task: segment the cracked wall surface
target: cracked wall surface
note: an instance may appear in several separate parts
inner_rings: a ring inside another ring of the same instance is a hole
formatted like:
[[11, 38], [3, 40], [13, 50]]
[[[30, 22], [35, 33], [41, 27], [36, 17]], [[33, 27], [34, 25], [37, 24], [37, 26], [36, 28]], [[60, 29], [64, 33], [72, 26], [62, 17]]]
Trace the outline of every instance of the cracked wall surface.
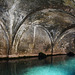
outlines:
[[51, 55], [58, 54], [66, 54], [70, 52], [73, 52], [75, 55], [75, 0], [0, 0], [0, 58], [8, 57], [11, 58], [15, 57], [32, 56], [36, 56], [41, 52], [45, 53], [47, 55], [53, 54]]

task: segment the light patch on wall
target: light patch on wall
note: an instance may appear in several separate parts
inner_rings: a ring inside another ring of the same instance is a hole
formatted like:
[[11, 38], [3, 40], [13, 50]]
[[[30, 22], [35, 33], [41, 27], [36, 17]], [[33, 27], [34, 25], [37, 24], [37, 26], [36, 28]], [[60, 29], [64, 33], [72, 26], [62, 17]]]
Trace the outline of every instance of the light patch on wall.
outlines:
[[64, 5], [69, 6], [75, 8], [75, 0], [64, 0]]

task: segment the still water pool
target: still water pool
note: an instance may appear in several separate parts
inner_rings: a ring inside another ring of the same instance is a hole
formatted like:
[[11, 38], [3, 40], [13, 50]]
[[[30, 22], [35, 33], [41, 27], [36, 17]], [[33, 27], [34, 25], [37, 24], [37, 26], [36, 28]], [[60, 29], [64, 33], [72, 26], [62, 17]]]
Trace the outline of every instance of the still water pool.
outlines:
[[61, 56], [56, 56], [50, 57], [50, 56], [44, 59], [40, 60], [36, 57], [37, 58], [28, 58], [22, 59], [12, 60], [6, 61], [8, 60], [0, 60], [0, 75], [75, 75], [75, 57], [69, 57], [65, 55]]

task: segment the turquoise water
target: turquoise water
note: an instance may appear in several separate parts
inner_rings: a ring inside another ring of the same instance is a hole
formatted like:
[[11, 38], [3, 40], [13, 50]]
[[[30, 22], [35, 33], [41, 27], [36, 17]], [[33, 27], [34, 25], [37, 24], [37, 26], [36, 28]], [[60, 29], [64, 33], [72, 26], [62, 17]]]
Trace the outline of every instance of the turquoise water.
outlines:
[[45, 59], [40, 60], [37, 58], [30, 58], [28, 59], [29, 58], [25, 59], [14, 60], [4, 61], [5, 60], [0, 61], [0, 75], [75, 75], [75, 57], [61, 56], [54, 56], [51, 58], [52, 57], [48, 57]]
[[63, 61], [56, 65], [51, 65], [51, 64], [43, 66], [34, 67], [30, 68], [28, 68], [26, 73], [22, 74], [25, 75], [75, 75], [75, 58], [72, 59], [71, 57], [71, 59], [65, 62]]

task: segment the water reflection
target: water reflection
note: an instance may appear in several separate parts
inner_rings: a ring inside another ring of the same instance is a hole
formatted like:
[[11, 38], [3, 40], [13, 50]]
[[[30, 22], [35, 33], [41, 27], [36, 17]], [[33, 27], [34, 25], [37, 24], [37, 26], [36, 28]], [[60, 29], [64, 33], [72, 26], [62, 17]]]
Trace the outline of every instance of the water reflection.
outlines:
[[0, 61], [0, 75], [75, 75], [75, 57], [69, 57], [65, 55], [63, 56], [53, 56], [51, 60], [51, 57], [46, 57], [48, 58], [40, 60], [37, 58], [28, 58], [24, 59], [12, 60], [7, 61], [3, 60]]

